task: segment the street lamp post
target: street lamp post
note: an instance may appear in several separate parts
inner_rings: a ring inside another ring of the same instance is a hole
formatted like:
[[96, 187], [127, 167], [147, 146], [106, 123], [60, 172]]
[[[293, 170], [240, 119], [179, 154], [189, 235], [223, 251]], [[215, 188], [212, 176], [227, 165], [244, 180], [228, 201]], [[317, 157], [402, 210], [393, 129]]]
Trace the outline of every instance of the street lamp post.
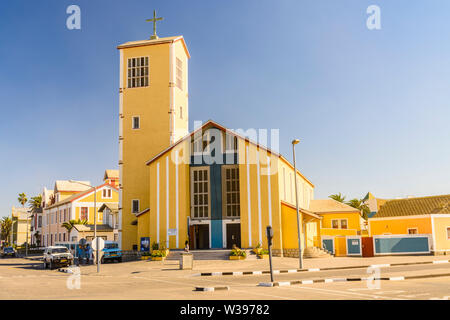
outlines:
[[299, 269], [302, 269], [303, 267], [302, 249], [301, 246], [301, 236], [300, 217], [299, 212], [297, 184], [297, 175], [296, 164], [295, 149], [295, 145], [299, 143], [300, 141], [299, 139], [295, 139], [292, 141], [293, 151], [294, 172], [295, 188], [296, 208], [297, 221], [298, 233], [298, 240], [299, 260]]
[[26, 249], [25, 256], [28, 257], [28, 221], [29, 223], [28, 210], [26, 213], [27, 226], [26, 224]]
[[78, 181], [69, 180], [70, 182], [75, 183], [76, 183], [87, 186], [93, 189], [94, 189], [94, 238], [96, 241], [96, 257], [97, 273], [101, 272], [100, 271], [99, 256], [99, 245], [97, 235], [97, 218], [96, 199], [96, 188], [97, 187], [82, 183]]

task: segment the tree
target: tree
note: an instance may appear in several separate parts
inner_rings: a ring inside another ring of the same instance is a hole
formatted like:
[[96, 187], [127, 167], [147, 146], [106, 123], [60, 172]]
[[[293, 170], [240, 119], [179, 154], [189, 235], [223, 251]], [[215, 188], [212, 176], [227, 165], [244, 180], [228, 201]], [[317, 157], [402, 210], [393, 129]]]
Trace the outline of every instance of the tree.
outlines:
[[355, 198], [350, 200], [345, 204], [357, 209], [361, 212], [362, 217], [366, 220], [368, 219], [368, 214], [369, 216], [370, 211], [369, 207], [364, 203], [362, 199], [359, 199]]
[[35, 209], [41, 208], [42, 199], [42, 195], [39, 194], [38, 196], [32, 197], [31, 198], [28, 202], [30, 208], [34, 210]]
[[0, 219], [0, 229], [1, 229], [0, 233], [0, 237], [1, 239], [6, 241], [6, 243], [9, 243], [10, 236], [12, 229], [12, 220], [8, 217], [3, 217], [1, 221]]
[[339, 192], [338, 194], [333, 194], [328, 197], [339, 202], [344, 203], [346, 197], [344, 196]]
[[18, 202], [23, 206], [21, 207], [24, 207], [28, 200], [26, 194], [24, 193], [20, 193], [18, 198]]
[[87, 220], [83, 220], [77, 219], [79, 220], [71, 220], [67, 222], [65, 222], [60, 226], [66, 228], [68, 231], [69, 234], [71, 231], [74, 227], [74, 225], [82, 224], [83, 225], [87, 224]]

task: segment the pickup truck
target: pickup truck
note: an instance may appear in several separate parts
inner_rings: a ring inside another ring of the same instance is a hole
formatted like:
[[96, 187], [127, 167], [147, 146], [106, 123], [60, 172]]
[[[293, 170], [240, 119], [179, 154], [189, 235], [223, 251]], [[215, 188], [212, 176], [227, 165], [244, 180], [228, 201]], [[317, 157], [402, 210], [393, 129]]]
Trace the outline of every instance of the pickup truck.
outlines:
[[105, 244], [104, 248], [102, 251], [102, 255], [101, 262], [102, 264], [109, 261], [113, 261], [122, 262], [122, 252], [119, 248], [119, 247], [118, 243], [110, 241], [106, 241]]
[[73, 255], [69, 251], [67, 247], [63, 246], [51, 246], [46, 248], [45, 248], [43, 256], [44, 269], [48, 268], [52, 269], [60, 267], [67, 267], [73, 264]]

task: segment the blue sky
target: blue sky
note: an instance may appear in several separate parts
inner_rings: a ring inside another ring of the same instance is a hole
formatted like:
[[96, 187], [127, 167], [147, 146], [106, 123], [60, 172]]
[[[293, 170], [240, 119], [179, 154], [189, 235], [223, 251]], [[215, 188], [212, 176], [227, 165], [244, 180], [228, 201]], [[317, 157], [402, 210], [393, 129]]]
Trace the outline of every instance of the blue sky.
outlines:
[[[158, 36], [184, 35], [192, 57], [189, 68], [190, 121], [212, 119], [230, 128], [280, 128], [280, 150], [288, 159], [292, 158], [290, 141], [295, 137], [303, 140], [296, 148], [300, 170], [316, 185], [316, 198], [324, 198], [333, 193], [341, 192], [349, 197], [362, 197], [369, 190], [379, 197], [444, 194], [450, 193], [450, 43], [447, 38], [450, 33], [450, 1], [420, 1], [342, 0], [302, 1], [298, 0], [156, 1], [47, 0], [43, 1], [14, 0], [0, 2], [0, 103], [2, 114], [0, 118], [0, 143], [1, 157], [0, 216], [8, 215], [20, 191], [32, 197], [45, 187], [52, 188], [56, 179], [78, 179], [100, 184], [104, 169], [118, 167], [118, 44], [128, 41], [146, 39], [152, 32], [152, 25], [144, 21], [152, 17], [153, 9], [165, 20], [158, 25]], [[72, 4], [80, 5], [82, 18], [80, 30], [68, 30], [66, 8]], [[368, 30], [366, 8], [373, 3], [381, 7], [381, 30]]]

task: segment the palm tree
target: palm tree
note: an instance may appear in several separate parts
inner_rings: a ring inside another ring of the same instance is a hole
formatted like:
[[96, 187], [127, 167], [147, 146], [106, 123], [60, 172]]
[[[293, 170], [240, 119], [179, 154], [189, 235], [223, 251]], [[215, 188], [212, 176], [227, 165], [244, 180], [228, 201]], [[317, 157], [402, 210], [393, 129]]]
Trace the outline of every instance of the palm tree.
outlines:
[[344, 196], [339, 192], [338, 194], [333, 194], [328, 197], [339, 202], [344, 203], [346, 197]]
[[362, 199], [359, 199], [355, 198], [350, 200], [345, 204], [357, 209], [361, 212], [362, 217], [366, 220], [368, 219], [368, 214], [369, 216], [370, 211], [369, 207], [364, 203]]
[[20, 193], [18, 199], [19, 203], [22, 205], [23, 208], [24, 206], [27, 202], [28, 201], [27, 197], [25, 193]]
[[1, 228], [0, 234], [0, 238], [6, 241], [6, 243], [9, 243], [9, 240], [12, 228], [12, 220], [8, 217], [3, 217], [1, 221], [0, 222], [0, 230]]
[[71, 220], [67, 222], [65, 222], [60, 226], [66, 228], [68, 231], [69, 234], [71, 231], [74, 227], [74, 225], [82, 224], [83, 225], [87, 224], [87, 220], [83, 220], [77, 219], [79, 220]]
[[42, 195], [39, 194], [38, 196], [32, 197], [31, 198], [28, 202], [30, 208], [33, 209], [37, 209], [41, 207], [42, 199]]

